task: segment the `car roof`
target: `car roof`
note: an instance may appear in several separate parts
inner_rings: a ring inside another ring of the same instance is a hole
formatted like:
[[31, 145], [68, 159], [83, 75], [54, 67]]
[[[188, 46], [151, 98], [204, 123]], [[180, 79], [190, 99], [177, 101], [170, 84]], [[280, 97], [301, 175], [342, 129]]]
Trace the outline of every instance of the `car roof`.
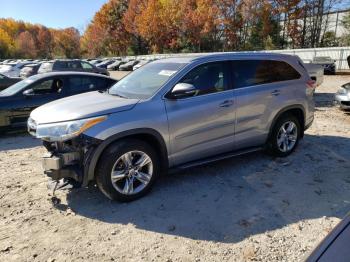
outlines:
[[37, 79], [46, 77], [57, 76], [92, 76], [99, 77], [103, 78], [112, 79], [111, 77], [95, 73], [82, 72], [66, 71], [53, 71], [55, 72], [51, 72], [34, 75], [38, 77]]
[[212, 59], [229, 59], [250, 58], [255, 57], [260, 59], [264, 58], [269, 59], [273, 58], [276, 59], [286, 59], [290, 58], [295, 57], [294, 55], [282, 54], [277, 53], [261, 52], [221, 52], [221, 53], [199, 54], [184, 56], [179, 55], [178, 57], [167, 58], [158, 60], [156, 61], [160, 63], [164, 62], [185, 63], [189, 63], [191, 62]]

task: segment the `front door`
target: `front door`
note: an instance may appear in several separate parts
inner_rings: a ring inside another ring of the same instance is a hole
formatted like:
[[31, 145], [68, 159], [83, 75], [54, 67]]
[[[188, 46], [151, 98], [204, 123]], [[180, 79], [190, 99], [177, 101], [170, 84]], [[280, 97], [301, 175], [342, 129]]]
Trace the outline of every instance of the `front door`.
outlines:
[[22, 99], [19, 99], [14, 102], [14, 106], [12, 111], [10, 115], [10, 120], [11, 126], [22, 126], [26, 124], [27, 119], [30, 115], [31, 111], [37, 107], [47, 103], [64, 97], [65, 92], [64, 87], [64, 79], [56, 78], [49, 78], [40, 81], [33, 84], [28, 87], [27, 92], [24, 92]]
[[234, 142], [234, 129], [235, 113], [233, 99], [233, 93], [229, 83], [229, 62], [213, 62], [198, 66], [189, 72], [180, 82], [194, 85], [199, 91], [191, 97], [173, 100], [166, 99], [165, 103], [168, 116], [169, 129], [171, 145], [170, 160], [175, 165], [187, 162], [232, 150]]

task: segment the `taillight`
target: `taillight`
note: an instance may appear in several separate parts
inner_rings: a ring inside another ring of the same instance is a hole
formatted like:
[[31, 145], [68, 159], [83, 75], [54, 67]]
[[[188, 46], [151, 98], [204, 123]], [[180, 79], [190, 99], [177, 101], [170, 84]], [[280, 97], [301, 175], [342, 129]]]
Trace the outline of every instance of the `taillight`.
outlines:
[[316, 81], [315, 81], [311, 79], [306, 82], [307, 88], [312, 88], [312, 89], [316, 88]]

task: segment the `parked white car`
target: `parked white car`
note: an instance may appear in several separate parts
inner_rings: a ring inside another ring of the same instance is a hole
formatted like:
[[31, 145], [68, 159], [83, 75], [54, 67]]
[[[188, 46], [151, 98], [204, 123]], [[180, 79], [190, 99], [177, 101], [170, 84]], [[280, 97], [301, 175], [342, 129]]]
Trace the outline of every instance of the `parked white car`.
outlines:
[[312, 80], [313, 80], [316, 82], [316, 86], [318, 86], [322, 84], [324, 79], [324, 69], [322, 65], [310, 63], [304, 63], [305, 67], [307, 70]]
[[22, 68], [26, 65], [32, 63], [30, 62], [21, 62], [17, 63], [12, 63], [4, 64], [0, 66], [0, 73], [9, 77], [20, 77], [20, 72]]

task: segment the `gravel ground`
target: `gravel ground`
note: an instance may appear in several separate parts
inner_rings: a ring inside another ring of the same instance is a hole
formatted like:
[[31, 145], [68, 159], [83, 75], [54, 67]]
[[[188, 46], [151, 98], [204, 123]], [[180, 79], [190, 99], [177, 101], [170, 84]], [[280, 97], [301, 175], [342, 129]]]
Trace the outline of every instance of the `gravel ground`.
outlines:
[[350, 81], [350, 76], [331, 76], [325, 78], [324, 84], [318, 88], [315, 97], [317, 104], [316, 118], [312, 128], [307, 131], [305, 137], [294, 154], [284, 159], [274, 159], [262, 153], [256, 153], [219, 162], [167, 176], [160, 179], [151, 194], [135, 202], [124, 204], [109, 201], [96, 189], [62, 190], [56, 194], [63, 201], [55, 207], [51, 202], [51, 191], [47, 189], [47, 178], [41, 173], [40, 158], [45, 151], [38, 141], [25, 134], [19, 134], [0, 138], [0, 261], [284, 261], [297, 261], [303, 258], [337, 223], [350, 209], [350, 115], [333, 107], [331, 102], [333, 94], [340, 85]]

